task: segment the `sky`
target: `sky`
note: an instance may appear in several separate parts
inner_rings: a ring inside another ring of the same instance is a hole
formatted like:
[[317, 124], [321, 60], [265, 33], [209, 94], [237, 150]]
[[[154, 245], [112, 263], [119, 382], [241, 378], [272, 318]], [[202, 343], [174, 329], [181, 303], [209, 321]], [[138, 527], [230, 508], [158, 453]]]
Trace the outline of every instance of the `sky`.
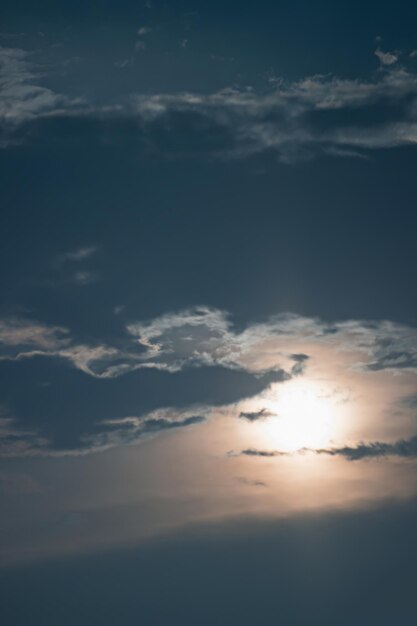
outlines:
[[417, 242], [417, 7], [415, 2], [299, 1], [257, 2], [174, 0], [64, 2], [5, 0], [0, 10], [0, 256], [0, 582], [3, 626], [247, 626], [251, 625], [314, 626], [415, 626], [417, 487]]

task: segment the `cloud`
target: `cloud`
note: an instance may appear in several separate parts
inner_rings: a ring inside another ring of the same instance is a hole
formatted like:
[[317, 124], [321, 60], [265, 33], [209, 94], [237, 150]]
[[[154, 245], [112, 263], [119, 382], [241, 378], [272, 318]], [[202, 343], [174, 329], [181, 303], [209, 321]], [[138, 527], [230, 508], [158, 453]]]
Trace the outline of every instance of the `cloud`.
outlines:
[[[275, 152], [282, 161], [290, 161], [322, 154], [354, 156], [366, 151], [416, 143], [416, 108], [412, 105], [417, 99], [417, 80], [415, 74], [402, 67], [395, 66], [367, 81], [347, 79], [330, 76], [314, 76], [292, 83], [283, 82], [264, 94], [254, 90], [230, 88], [211, 94], [189, 93], [135, 97], [136, 111], [147, 127], [152, 142], [152, 129], [157, 129], [159, 140], [165, 133], [167, 145], [172, 145], [176, 128], [181, 127], [190, 137], [199, 136], [205, 150], [213, 155], [235, 157], [245, 157], [262, 152]], [[381, 121], [370, 123], [372, 110], [385, 112]]]
[[347, 446], [335, 448], [326, 448], [314, 450], [312, 451], [317, 454], [323, 454], [333, 456], [340, 456], [352, 461], [370, 458], [375, 458], [396, 456], [404, 458], [417, 458], [417, 435], [408, 439], [402, 439], [392, 443], [381, 442], [361, 443], [353, 447]]
[[[346, 351], [356, 351], [363, 354], [363, 360], [358, 360], [355, 367], [368, 372], [383, 370], [399, 371], [407, 369], [417, 371], [417, 327], [387, 321], [370, 321], [352, 320], [330, 323], [314, 318], [308, 318], [292, 314], [284, 314], [270, 318], [264, 323], [250, 325], [240, 333], [234, 332], [230, 317], [226, 312], [207, 307], [197, 307], [175, 313], [167, 314], [147, 322], [135, 322], [128, 325], [127, 330], [135, 338], [144, 351], [142, 359], [150, 367], [176, 371], [185, 366], [218, 364], [229, 368], [243, 368], [253, 372], [266, 373], [249, 361], [264, 340], [286, 340], [290, 345], [295, 339], [326, 344], [336, 343]], [[295, 361], [291, 368], [291, 375], [301, 375], [310, 356], [303, 353], [283, 353], [277, 354], [277, 361], [267, 369], [271, 372], [274, 368], [279, 369]]]
[[230, 356], [234, 349], [234, 338], [230, 331], [230, 325], [227, 315], [219, 310], [201, 306], [175, 313], [166, 314], [147, 322], [137, 322], [129, 324], [127, 329], [144, 351], [143, 360], [147, 362], [148, 366], [173, 371], [177, 371], [187, 364], [212, 365], [216, 364], [233, 365]]
[[378, 58], [381, 64], [386, 66], [390, 66], [394, 64], [398, 61], [398, 54], [390, 52], [384, 52], [378, 48], [374, 53]]
[[[57, 399], [53, 387], [49, 395], [42, 391], [42, 418], [39, 413], [40, 399], [31, 389], [27, 398], [14, 397], [14, 406], [21, 406], [16, 416], [30, 423], [30, 428], [17, 422], [15, 440], [8, 439], [7, 446], [26, 451], [37, 446], [42, 452], [45, 448], [45, 434], [50, 446], [72, 446], [77, 449], [84, 436], [103, 433], [100, 423], [107, 411], [119, 410], [117, 404], [111, 409], [111, 390], [118, 403], [122, 402], [127, 414], [141, 406], [144, 414], [161, 406], [181, 407], [182, 412], [189, 406], [201, 405], [253, 423], [269, 417], [269, 395], [279, 392], [274, 386], [305, 375], [304, 366], [309, 363], [309, 376], [328, 378], [327, 364], [336, 358], [342, 375], [363, 386], [376, 383], [381, 372], [397, 375], [392, 380], [394, 410], [406, 413], [414, 409], [409, 398], [415, 395], [414, 379], [417, 372], [417, 327], [386, 321], [351, 320], [332, 322], [290, 314], [274, 316], [264, 321], [237, 328], [227, 312], [205, 306], [198, 306], [143, 321], [131, 321], [119, 337], [113, 336], [111, 344], [77, 342], [67, 328], [28, 319], [12, 318], [0, 319], [0, 360], [7, 375], [8, 361], [13, 361], [17, 371], [45, 370], [51, 378], [54, 359], [63, 361], [85, 376], [87, 380], [60, 368], [61, 375], [70, 379], [73, 390], [83, 385], [83, 398], [100, 389], [99, 411], [89, 415], [82, 405], [72, 404], [78, 416], [73, 418]], [[171, 427], [163, 421], [149, 422], [145, 428], [141, 420], [133, 426], [132, 437]], [[322, 449], [321, 454], [353, 456], [363, 454], [364, 448]], [[379, 453], [394, 454], [392, 444], [374, 444], [368, 455]], [[281, 452], [256, 450], [248, 447], [244, 455], [275, 456]], [[394, 382], [401, 373], [407, 373], [403, 384]], [[126, 395], [135, 398], [136, 405], [121, 400]], [[116, 386], [116, 379], [126, 379], [126, 386]], [[193, 409], [192, 413], [207, 417], [207, 413]], [[127, 425], [118, 424], [125, 434]], [[64, 414], [67, 424], [57, 418]], [[36, 423], [43, 426], [37, 435]], [[158, 415], [154, 419], [163, 420], [165, 416]], [[36, 410], [32, 398], [38, 402]], [[50, 404], [45, 401], [50, 394]]]
[[56, 92], [40, 84], [41, 74], [33, 60], [31, 60], [31, 54], [25, 50], [17, 48], [9, 48], [0, 46], [0, 82], [1, 86], [0, 111], [0, 128], [2, 132], [0, 147], [5, 147], [23, 139], [14, 132], [22, 123], [38, 119], [43, 116], [60, 112], [67, 112], [81, 104], [81, 99], [72, 99]]
[[290, 357], [293, 360], [298, 363], [303, 363], [309, 359], [309, 355], [303, 354], [304, 353], [300, 353], [296, 354], [291, 354]]
[[[172, 313], [168, 313], [150, 320], [130, 322], [126, 328], [129, 338], [122, 337], [112, 345], [80, 345], [73, 342], [68, 329], [39, 322], [14, 318], [0, 320], [0, 359], [28, 358], [41, 355], [68, 359], [76, 367], [93, 376], [114, 377], [139, 369], [153, 369], [174, 373], [190, 367], [220, 367], [248, 372], [259, 377], [265, 385], [284, 381], [303, 374], [310, 355], [288, 351], [288, 346], [311, 342], [357, 353], [358, 357], [352, 366], [356, 370], [370, 373], [385, 370], [397, 373], [404, 371], [417, 372], [417, 327], [386, 321], [369, 321], [351, 320], [332, 323], [292, 314], [283, 314], [273, 317], [262, 323], [252, 324], [238, 332], [234, 329], [230, 315], [226, 312], [205, 306], [199, 306]], [[274, 359], [267, 362], [261, 358], [264, 342], [276, 345], [273, 351]]]
[[308, 361], [309, 357], [308, 355], [302, 353], [298, 354], [293, 354], [289, 356], [295, 363], [291, 369], [291, 374], [294, 376], [302, 375], [305, 371], [306, 365], [307, 360]]
[[241, 484], [253, 487], [267, 487], [267, 483], [263, 481], [255, 479], [256, 480], [246, 478], [244, 477], [237, 477], [235, 480]]
[[47, 358], [61, 358], [69, 361], [73, 366], [87, 374], [96, 377], [110, 377], [119, 375], [127, 369], [132, 369], [132, 361], [135, 356], [127, 354], [116, 348], [103, 345], [94, 346], [75, 344], [67, 328], [53, 325], [47, 325], [37, 321], [17, 318], [0, 319], [0, 361], [12, 360], [16, 361], [34, 358], [39, 356]]
[[[122, 101], [101, 106], [57, 94], [39, 84], [41, 78], [31, 67], [27, 52], [16, 49], [1, 49], [6, 63], [2, 71], [6, 78], [6, 94], [0, 113], [0, 119], [10, 127], [3, 139], [3, 145], [32, 136], [34, 125], [38, 128], [37, 134], [48, 131], [48, 124], [54, 123], [54, 134], [71, 119], [73, 133], [77, 128], [76, 120], [80, 120], [80, 132], [84, 132], [90, 121], [91, 132], [97, 132], [110, 141], [117, 136], [120, 125], [130, 125], [132, 136], [137, 141], [138, 149], [167, 156], [196, 155], [221, 158], [244, 158], [261, 153], [273, 153], [284, 163], [322, 155], [364, 157], [374, 150], [412, 145], [417, 142], [417, 75], [412, 67], [398, 64], [396, 53], [375, 51], [385, 69], [366, 79], [356, 79], [327, 75], [314, 75], [291, 83], [279, 78], [264, 91], [251, 88], [228, 87], [213, 93], [187, 92], [131, 95]], [[142, 39], [136, 42], [137, 51], [147, 47]]]
[[248, 421], [253, 422], [265, 419], [273, 415], [271, 412], [264, 408], [260, 410], [253, 412], [240, 412], [239, 417], [247, 420]]
[[[124, 377], [119, 373], [112, 372], [111, 357], [100, 353], [93, 354], [91, 349], [78, 347], [71, 350], [72, 354], [60, 355], [73, 365], [78, 372], [38, 359], [33, 364], [25, 363], [23, 367], [2, 368], [2, 388], [8, 388], [8, 400], [19, 420], [15, 420], [13, 428], [16, 433], [29, 431], [33, 434], [40, 433], [45, 444], [39, 448], [38, 454], [49, 454], [53, 452], [91, 450], [115, 440], [127, 442], [153, 432], [176, 427], [171, 421], [181, 421], [197, 415], [208, 419], [215, 414], [236, 417], [236, 403], [247, 401], [266, 391], [269, 381], [247, 373], [219, 368], [194, 368], [175, 373], [163, 372], [156, 370], [138, 370], [137, 375]], [[25, 453], [34, 453], [33, 437], [25, 438]], [[107, 417], [115, 414], [121, 415], [116, 419]], [[122, 417], [136, 414], [139, 417]]]
[[141, 417], [131, 417], [119, 419], [106, 420], [101, 423], [101, 429], [98, 433], [81, 437], [79, 447], [56, 448], [48, 438], [41, 436], [35, 431], [22, 428], [18, 420], [14, 418], [0, 418], [0, 458], [8, 458], [32, 456], [75, 456], [104, 451], [115, 446], [136, 444], [145, 439], [149, 439], [165, 432], [184, 428], [200, 424], [206, 421], [206, 417], [202, 415], [182, 414], [170, 409], [156, 411], [147, 416]]
[[58, 260], [60, 263], [65, 262], [79, 262], [87, 259], [91, 257], [96, 254], [98, 250], [98, 246], [92, 245], [78, 248], [63, 254], [58, 257]]
[[81, 438], [82, 446], [78, 449], [63, 451], [57, 453], [58, 455], [67, 454], [83, 454], [102, 451], [116, 446], [136, 444], [143, 440], [154, 437], [163, 433], [204, 423], [207, 418], [203, 415], [199, 415], [187, 414], [187, 412], [179, 413], [171, 409], [156, 411], [149, 415], [144, 417], [130, 417], [103, 421], [101, 425], [103, 429], [97, 434]]
[[49, 326], [40, 322], [16, 318], [0, 319], [0, 358], [15, 357], [22, 351], [37, 349], [44, 351], [55, 351], [68, 345], [70, 341], [67, 328], [57, 326]]
[[119, 376], [126, 370], [131, 371], [132, 365], [129, 355], [123, 353], [116, 348], [103, 345], [90, 346], [82, 345], [74, 345], [58, 351], [50, 355], [68, 360], [74, 367], [91, 376], [101, 378], [110, 378]]
[[242, 450], [240, 453], [230, 452], [229, 455], [232, 456], [242, 456], [240, 455], [249, 456], [254, 456], [259, 457], [270, 458], [280, 456], [287, 456], [288, 453], [275, 450], [262, 450], [251, 448]]
[[294, 452], [289, 452], [277, 450], [267, 450], [251, 448], [245, 449], [240, 452], [230, 452], [228, 456], [248, 456], [269, 458], [295, 455], [309, 453], [320, 455], [338, 456], [343, 457], [351, 461], [355, 461], [364, 459], [383, 458], [395, 456], [403, 458], [417, 458], [417, 435], [408, 439], [402, 439], [392, 443], [380, 442], [360, 443], [354, 446], [349, 446], [322, 448], [303, 448]]
[[127, 58], [119, 61], [116, 61], [114, 62], [114, 66], [120, 69], [124, 69], [124, 68], [128, 67], [131, 62], [131, 60]]
[[25, 429], [15, 417], [0, 417], [0, 458], [4, 458], [22, 456], [28, 456], [46, 454], [48, 449], [49, 444], [48, 440], [40, 435], [35, 430]]
[[51, 264], [51, 268], [54, 273], [47, 279], [41, 283], [51, 287], [66, 285], [86, 286], [99, 281], [99, 273], [90, 269], [85, 269], [85, 264], [89, 264], [92, 258], [98, 253], [99, 249], [98, 245], [90, 245], [76, 248], [60, 254], [54, 258]]

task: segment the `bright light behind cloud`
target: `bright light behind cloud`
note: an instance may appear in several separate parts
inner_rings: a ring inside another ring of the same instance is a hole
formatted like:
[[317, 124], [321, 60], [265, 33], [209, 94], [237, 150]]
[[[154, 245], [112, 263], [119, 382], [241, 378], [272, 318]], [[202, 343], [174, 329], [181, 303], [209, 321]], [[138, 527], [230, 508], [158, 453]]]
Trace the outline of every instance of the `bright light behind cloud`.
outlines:
[[269, 443], [283, 451], [294, 451], [304, 448], [316, 448], [327, 444], [331, 438], [338, 408], [327, 389], [317, 383], [307, 381], [295, 380], [281, 386], [267, 403], [271, 416], [260, 425]]

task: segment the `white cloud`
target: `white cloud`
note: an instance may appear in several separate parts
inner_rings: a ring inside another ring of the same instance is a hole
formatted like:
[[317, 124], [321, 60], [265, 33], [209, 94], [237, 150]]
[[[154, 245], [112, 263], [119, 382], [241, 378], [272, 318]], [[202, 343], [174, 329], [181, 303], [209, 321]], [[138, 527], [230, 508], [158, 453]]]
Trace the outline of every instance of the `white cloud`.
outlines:
[[186, 366], [219, 365], [235, 369], [241, 369], [257, 374], [282, 367], [289, 369], [291, 358], [288, 347], [293, 346], [292, 352], [298, 352], [301, 344], [310, 343], [333, 344], [346, 351], [356, 352], [363, 356], [355, 363], [356, 368], [368, 371], [389, 370], [395, 372], [407, 370], [417, 372], [417, 328], [389, 321], [368, 321], [352, 320], [330, 323], [293, 314], [284, 314], [271, 318], [264, 323], [252, 324], [240, 332], [235, 332], [229, 317], [225, 312], [207, 307], [198, 307], [177, 313], [167, 314], [145, 323], [141, 322], [129, 324], [128, 330], [145, 350], [141, 358], [150, 367], [176, 372]]
[[380, 49], [378, 48], [374, 53], [378, 58], [381, 64], [386, 66], [390, 66], [394, 64], [398, 61], [398, 55], [397, 53], [389, 52], [384, 52]]
[[51, 90], [36, 84], [39, 75], [32, 68], [29, 58], [29, 54], [25, 51], [20, 49], [0, 47], [0, 77], [2, 88], [2, 95], [0, 107], [0, 117], [4, 119], [16, 120], [56, 108], [62, 99]]
[[9, 353], [13, 353], [20, 349], [35, 348], [40, 350], [51, 351], [61, 348], [69, 343], [68, 330], [62, 327], [56, 326], [50, 326], [37, 322], [29, 320], [23, 320], [19, 318], [7, 318], [5, 319], [0, 319], [0, 349]]
[[[23, 49], [0, 47], [0, 83], [1, 87], [0, 110], [0, 121], [5, 131], [10, 131], [17, 125], [25, 121], [61, 111], [67, 111], [81, 104], [81, 99], [71, 99], [48, 88], [39, 84], [42, 76], [31, 59], [31, 54]], [[14, 141], [7, 135], [2, 140], [3, 147]]]
[[131, 339], [130, 343], [121, 345], [81, 345], [73, 342], [68, 329], [16, 318], [0, 319], [0, 360], [18, 360], [41, 356], [66, 359], [76, 368], [91, 376], [105, 378], [116, 377], [137, 369], [150, 368], [176, 372], [186, 367], [217, 366], [243, 370], [257, 375], [280, 369], [291, 370], [294, 364], [292, 354], [303, 352], [302, 344], [338, 345], [338, 349], [354, 352], [358, 355], [353, 367], [367, 372], [387, 370], [397, 373], [404, 371], [417, 372], [417, 328], [389, 321], [368, 321], [352, 320], [330, 323], [293, 314], [284, 314], [273, 317], [263, 323], [250, 324], [240, 332], [235, 331], [230, 316], [222, 310], [201, 306], [174, 313], [169, 313], [145, 322], [132, 322], [126, 327]]
[[[288, 161], [313, 154], [324, 153], [354, 156], [358, 151], [406, 145], [417, 141], [417, 106], [402, 106], [406, 99], [417, 101], [417, 76], [403, 67], [395, 66], [367, 81], [337, 78], [332, 76], [314, 76], [291, 83], [280, 82], [273, 90], [261, 94], [249, 89], [228, 88], [212, 94], [187, 93], [146, 96], [137, 96], [135, 100], [136, 111], [143, 121], [150, 125], [169, 117], [173, 113], [198, 115], [207, 122], [206, 126], [217, 129], [234, 138], [233, 145], [218, 148], [219, 152], [231, 156], [242, 157], [266, 150], [275, 150], [282, 160]], [[389, 103], [397, 104], [399, 113], [394, 116], [388, 111], [385, 122], [370, 125], [360, 114], [379, 105], [385, 106]], [[332, 111], [345, 111], [345, 116], [334, 117]]]

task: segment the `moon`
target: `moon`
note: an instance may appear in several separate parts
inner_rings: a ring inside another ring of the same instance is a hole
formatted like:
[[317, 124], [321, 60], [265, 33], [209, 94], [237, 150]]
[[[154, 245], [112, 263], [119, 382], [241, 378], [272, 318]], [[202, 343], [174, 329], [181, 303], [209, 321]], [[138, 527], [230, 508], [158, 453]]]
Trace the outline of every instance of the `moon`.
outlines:
[[267, 407], [271, 416], [260, 425], [269, 443], [284, 451], [291, 452], [306, 448], [316, 449], [329, 443], [337, 408], [329, 390], [317, 383], [306, 381], [291, 381], [282, 386], [267, 403]]

